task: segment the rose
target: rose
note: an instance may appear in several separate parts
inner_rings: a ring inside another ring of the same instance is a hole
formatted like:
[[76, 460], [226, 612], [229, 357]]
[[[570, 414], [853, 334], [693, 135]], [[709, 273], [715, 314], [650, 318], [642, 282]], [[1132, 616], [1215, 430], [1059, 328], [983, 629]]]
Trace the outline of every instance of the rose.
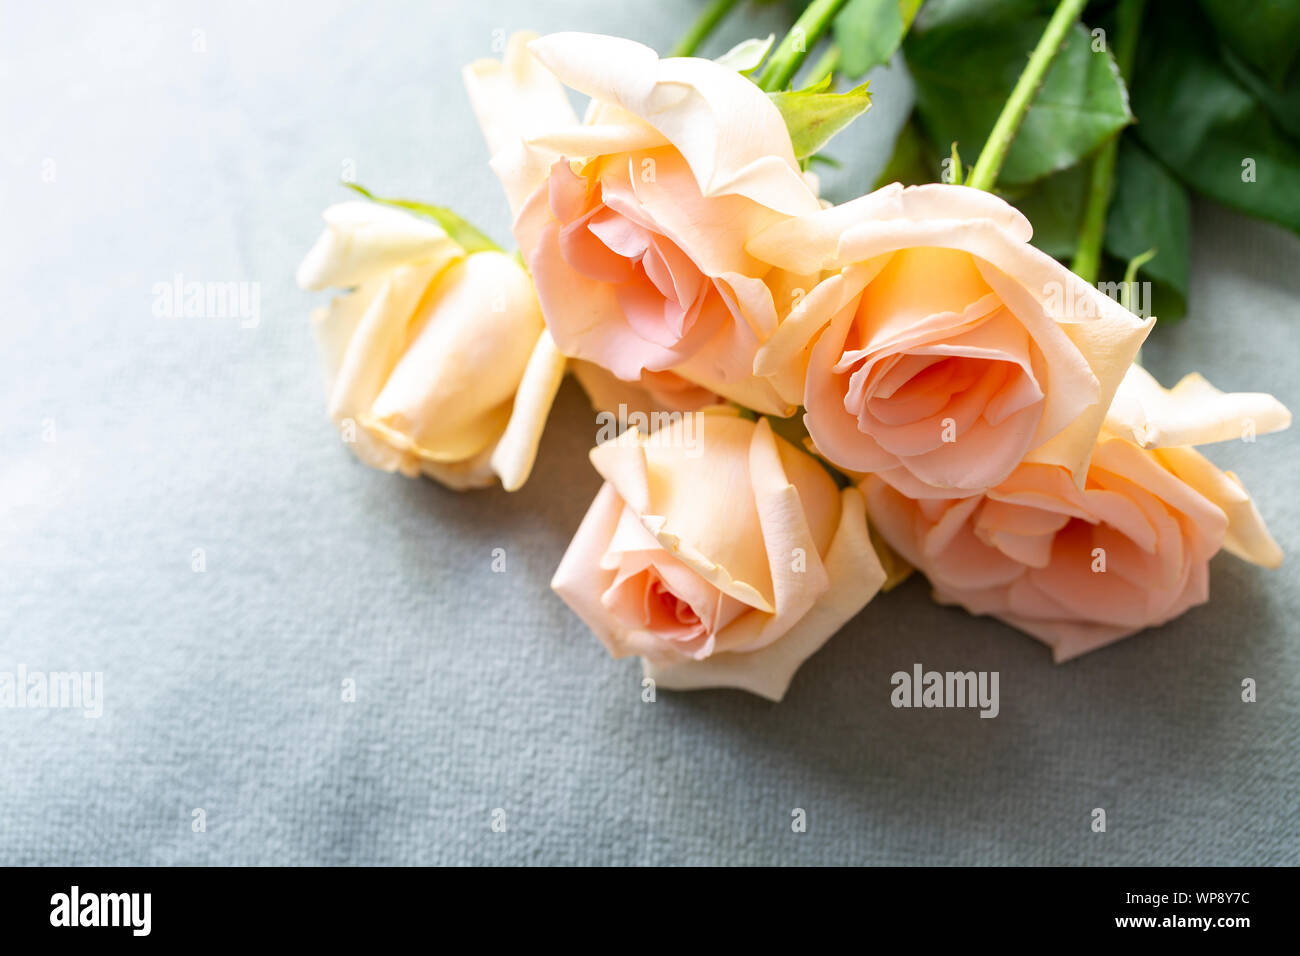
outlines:
[[1135, 364], [1128, 369], [1105, 416], [1105, 429], [1145, 448], [1200, 445], [1233, 439], [1252, 440], [1258, 435], [1286, 429], [1292, 420], [1289, 410], [1271, 395], [1264, 393], [1222, 393], [1197, 372], [1186, 375], [1171, 389], [1165, 389], [1144, 368]]
[[1111, 397], [1154, 320], [1142, 321], [1030, 244], [1031, 226], [1020, 213], [994, 195], [960, 186], [932, 185], [908, 188], [895, 184], [844, 205], [775, 225], [751, 242], [748, 250], [768, 262], [801, 272], [834, 267], [837, 271], [813, 288], [758, 353], [755, 371], [768, 376], [785, 370], [801, 380], [806, 425], [819, 452], [834, 464], [852, 472], [871, 472], [913, 497], [972, 495], [1000, 483], [1022, 462], [1058, 465], [1082, 476]]
[[563, 374], [564, 361], [546, 333], [529, 277], [514, 260], [497, 251], [468, 254], [435, 223], [377, 204], [350, 201], [325, 210], [326, 229], [300, 267], [297, 280], [304, 289], [357, 286], [313, 315], [330, 385], [329, 413], [358, 457], [371, 466], [412, 476], [424, 473], [453, 488], [480, 487], [499, 477], [506, 490], [516, 490], [528, 477], [551, 404]]
[[[1276, 568], [1283, 556], [1236, 476], [1220, 471], [1190, 445], [1287, 427], [1291, 415], [1271, 395], [1219, 393], [1198, 376], [1190, 376], [1168, 393], [1136, 365], [1121, 386], [1081, 490], [1067, 469], [1047, 463], [1025, 463], [987, 494], [960, 499], [907, 497], [876, 475], [862, 482], [872, 523], [889, 544], [928, 577], [940, 602], [960, 604], [972, 613], [993, 615], [1050, 645], [1058, 663], [1149, 627], [1164, 623], [1208, 599], [1208, 560], [1222, 547], [1253, 563]], [[1141, 447], [1123, 435], [1141, 435], [1149, 448]], [[1184, 444], [1162, 445], [1162, 435]]]
[[719, 396], [669, 372], [644, 372], [639, 382], [625, 382], [600, 366], [579, 360], [569, 362], [570, 369], [588, 396], [593, 408], [599, 412], [617, 413], [621, 410], [649, 415], [657, 413], [695, 411], [720, 402]]
[[[973, 614], [990, 614], [1050, 645], [1058, 663], [1171, 619], [1208, 599], [1208, 560], [1220, 549], [1230, 528], [1227, 508], [1250, 502], [1244, 491], [1190, 448], [1169, 449], [1167, 454], [1145, 452], [1123, 439], [1107, 438], [1098, 443], [1088, 475], [1088, 487], [1080, 492], [1066, 468], [1045, 464], [1023, 464], [1001, 484], [984, 495], [957, 499], [909, 499], [878, 477], [868, 475], [863, 484], [872, 521], [894, 549], [926, 574], [940, 603], [960, 604]], [[1205, 481], [1200, 491], [1190, 483], [1194, 475]]]
[[[749, 407], [785, 416], [794, 410], [770, 383], [753, 376], [753, 357], [805, 279], [779, 272], [745, 252], [745, 242], [776, 222], [818, 209], [817, 198], [800, 173], [783, 119], [767, 95], [733, 69], [697, 58], [659, 59], [652, 49], [625, 39], [563, 32], [536, 40], [520, 33], [512, 37], [503, 61], [482, 60], [466, 68], [465, 82], [516, 218], [514, 232], [535, 280], [546, 323], [562, 353], [603, 366], [625, 381], [639, 381], [644, 372], [671, 372]], [[593, 97], [584, 122], [579, 125], [561, 83]]]
[[616, 657], [640, 655], [647, 675], [671, 690], [730, 685], [779, 701], [797, 667], [870, 600], [886, 577], [869, 541], [861, 494], [854, 487], [839, 491], [825, 470], [811, 457], [775, 435], [765, 419], [753, 424], [729, 407], [715, 406], [644, 437], [632, 429], [592, 450], [591, 460], [605, 481], [560, 564], [551, 585]]

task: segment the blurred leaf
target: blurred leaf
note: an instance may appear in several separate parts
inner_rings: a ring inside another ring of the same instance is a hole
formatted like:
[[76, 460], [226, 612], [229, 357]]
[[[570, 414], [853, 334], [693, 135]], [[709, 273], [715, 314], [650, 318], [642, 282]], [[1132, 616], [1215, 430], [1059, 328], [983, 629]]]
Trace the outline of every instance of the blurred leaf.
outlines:
[[833, 169], [839, 169], [843, 167], [843, 162], [831, 156], [819, 153], [808, 157], [807, 161], [810, 166], [816, 164], [821, 164]]
[[1300, 142], [1300, 71], [1283, 89], [1278, 89], [1269, 84], [1252, 68], [1230, 50], [1224, 49], [1222, 53], [1223, 62], [1232, 74], [1261, 104], [1281, 131], [1293, 141]]
[[[967, 155], [976, 158], [1048, 22], [1043, 13], [1056, 5], [1038, 0], [933, 0], [923, 6], [902, 47], [916, 86], [916, 112], [930, 141], [941, 146], [958, 141]], [[999, 185], [1023, 185], [1070, 167], [1132, 121], [1125, 89], [1108, 50], [1093, 51], [1094, 40], [1080, 24], [1070, 30], [1019, 130], [1000, 173]]]
[[896, 139], [891, 158], [875, 183], [875, 189], [894, 182], [901, 182], [904, 186], [938, 182], [941, 168], [938, 154], [922, 134], [912, 117], [903, 125]]
[[1263, 75], [1272, 86], [1280, 89], [1285, 83], [1300, 53], [1300, 0], [1252, 0], [1244, 3], [1240, 0], [1200, 0], [1200, 5], [1221, 42]]
[[832, 137], [869, 108], [871, 99], [866, 83], [844, 93], [828, 92], [831, 78], [828, 74], [822, 82], [808, 89], [797, 91], [774, 92], [769, 95], [782, 114], [790, 133], [796, 158], [803, 159], [819, 151]]
[[850, 0], [833, 22], [834, 40], [840, 50], [840, 65], [843, 73], [852, 78], [860, 77], [876, 66], [888, 62], [898, 48], [920, 5], [921, 0]]
[[410, 200], [378, 197], [359, 184], [344, 182], [344, 186], [377, 203], [403, 209], [433, 219], [468, 253], [483, 251], [503, 251], [498, 244], [458, 214], [448, 208]]
[[1218, 56], [1214, 35], [1208, 23], [1191, 7], [1154, 6], [1144, 27], [1133, 104], [1140, 121], [1135, 130], [1143, 145], [1172, 172], [1193, 189], [1251, 215], [1273, 221], [1300, 233], [1300, 148], [1282, 133], [1261, 103], [1234, 76]]

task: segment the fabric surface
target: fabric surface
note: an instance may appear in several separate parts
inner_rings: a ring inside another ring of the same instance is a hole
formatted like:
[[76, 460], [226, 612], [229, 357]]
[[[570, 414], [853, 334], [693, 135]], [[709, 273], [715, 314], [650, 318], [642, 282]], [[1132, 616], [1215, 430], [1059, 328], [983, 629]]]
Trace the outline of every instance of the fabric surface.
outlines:
[[[376, 473], [352, 460], [329, 423], [307, 312], [326, 298], [297, 291], [292, 276], [346, 175], [381, 193], [446, 202], [502, 240], [508, 238], [507, 208], [460, 84], [459, 68], [513, 29], [582, 29], [626, 35], [665, 50], [699, 8], [687, 0], [654, 3], [268, 4], [11, 5], [1, 32], [0, 267], [6, 314], [0, 326], [0, 670], [103, 672], [103, 716], [90, 720], [74, 709], [0, 709], [0, 864], [744, 864], [1154, 864], [1300, 863], [1300, 689], [1297, 431], [1204, 449], [1249, 486], [1290, 562], [1272, 574], [1222, 554], [1212, 562], [1212, 602], [1169, 625], [1058, 667], [1045, 647], [998, 623], [932, 604], [921, 579], [877, 599], [801, 669], [781, 705], [731, 691], [665, 693], [645, 704], [635, 661], [612, 661], [547, 585], [600, 480], [585, 458], [598, 424], [573, 381], [562, 388], [532, 479], [520, 492], [449, 493], [432, 483]], [[1209, 205], [1196, 207], [1191, 315], [1152, 334], [1143, 360], [1166, 385], [1197, 368], [1223, 390], [1267, 390], [1300, 409], [1300, 239]], [[830, 198], [851, 198], [871, 184], [910, 95], [898, 69], [873, 75], [874, 108], [830, 148], [847, 166], [824, 179]], [[928, 669], [999, 671], [1001, 711], [893, 709], [889, 675], [919, 662]], [[159, 289], [183, 281], [256, 283], [258, 317], [160, 318]], [[771, 8], [733, 22], [704, 52], [780, 26]], [[1242, 679], [1258, 681], [1258, 702], [1241, 702]], [[1089, 828], [1097, 807], [1107, 810], [1107, 833]], [[807, 832], [792, 831], [793, 810], [806, 811]]]

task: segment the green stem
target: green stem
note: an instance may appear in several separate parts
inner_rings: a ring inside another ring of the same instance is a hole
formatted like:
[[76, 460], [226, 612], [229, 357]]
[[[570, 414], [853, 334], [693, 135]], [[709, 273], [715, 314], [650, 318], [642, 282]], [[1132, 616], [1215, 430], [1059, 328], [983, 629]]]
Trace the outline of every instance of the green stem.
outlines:
[[830, 44], [826, 51], [814, 64], [810, 69], [806, 82], [807, 86], [814, 87], [828, 77], [832, 76], [839, 63], [841, 53], [838, 45]]
[[1026, 66], [1002, 110], [981, 152], [968, 182], [969, 186], [987, 191], [993, 188], [1007, 153], [1023, 119], [1034, 99], [1052, 62], [1065, 41], [1068, 31], [1080, 14], [1086, 0], [1061, 0], [1046, 27]]
[[[1107, 213], [1111, 201], [1120, 135], [1117, 133], [1099, 149], [1091, 165], [1089, 185], [1077, 247], [1071, 269], [1088, 283], [1095, 283], [1099, 277]], [[1138, 35], [1146, 0], [1121, 0], [1116, 12], [1115, 39], [1112, 47], [1117, 68], [1123, 81], [1131, 84]]]
[[700, 45], [713, 31], [730, 10], [735, 6], [738, 0], [712, 0], [684, 35], [667, 55], [671, 57], [681, 57], [692, 56]]
[[783, 90], [789, 83], [812, 48], [847, 0], [813, 0], [780, 43], [769, 59], [758, 80], [759, 88], [769, 92]]
[[1132, 310], [1132, 291], [1136, 283], [1136, 277], [1140, 269], [1157, 254], [1158, 249], [1152, 248], [1130, 260], [1125, 271], [1121, 287], [1121, 304], [1125, 309]]

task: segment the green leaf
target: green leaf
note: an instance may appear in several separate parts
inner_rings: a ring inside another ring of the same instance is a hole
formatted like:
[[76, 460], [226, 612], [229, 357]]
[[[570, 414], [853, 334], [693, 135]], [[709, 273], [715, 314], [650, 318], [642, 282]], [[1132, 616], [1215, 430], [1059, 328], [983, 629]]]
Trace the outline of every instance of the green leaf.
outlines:
[[[1114, 191], [1108, 211], [1103, 247], [1108, 259], [1104, 264], [1102, 280], [1119, 281], [1124, 265], [1154, 247], [1158, 254], [1141, 264], [1139, 278], [1153, 283], [1149, 306], [1164, 321], [1174, 320], [1185, 315], [1189, 267], [1190, 202], [1184, 187], [1130, 135], [1126, 133], [1120, 143], [1116, 166]], [[1084, 162], [1038, 182], [1025, 190], [1005, 196], [1033, 223], [1033, 245], [1067, 265], [1075, 256], [1091, 172], [1089, 162]]]
[[950, 152], [944, 171], [943, 182], [961, 185], [967, 181], [970, 169], [964, 169], [958, 148], [958, 143], [954, 141], [951, 145]]
[[850, 0], [833, 23], [834, 39], [841, 52], [840, 63], [843, 73], [852, 78], [860, 77], [876, 66], [888, 62], [900, 45], [920, 6], [920, 0]]
[[1262, 104], [1235, 77], [1218, 56], [1213, 32], [1194, 7], [1155, 6], [1150, 11], [1137, 61], [1134, 107], [1140, 119], [1135, 133], [1151, 153], [1192, 189], [1251, 215], [1266, 219], [1300, 232], [1300, 148], [1280, 130]]
[[871, 99], [866, 83], [842, 93], [828, 92], [831, 77], [827, 75], [822, 82], [811, 88], [799, 91], [772, 92], [768, 94], [783, 116], [791, 136], [796, 158], [802, 160], [819, 151], [832, 137], [869, 108]]
[[843, 162], [828, 155], [818, 153], [807, 157], [807, 162], [809, 166], [816, 164], [821, 164], [836, 170], [843, 168]]
[[760, 65], [775, 42], [775, 34], [769, 34], [765, 40], [753, 38], [742, 41], [714, 61], [720, 65], [725, 66], [744, 74], [750, 73]]
[[1253, 69], [1230, 50], [1224, 48], [1221, 52], [1223, 61], [1235, 79], [1243, 85], [1259, 102], [1282, 132], [1293, 141], [1300, 142], [1300, 70], [1288, 84], [1280, 89], [1269, 84]]
[[941, 166], [939, 156], [922, 134], [913, 119], [909, 119], [902, 127], [897, 136], [891, 157], [875, 184], [875, 189], [894, 182], [899, 182], [906, 186], [939, 181]]
[[1126, 136], [1121, 142], [1116, 167], [1115, 190], [1107, 216], [1104, 248], [1107, 254], [1121, 261], [1135, 260], [1152, 247], [1158, 251], [1156, 255], [1140, 265], [1139, 277], [1153, 281], [1157, 286], [1153, 311], [1163, 320], [1175, 319], [1184, 315], [1189, 277], [1191, 214], [1189, 197], [1178, 180], [1137, 142]]
[[1292, 71], [1300, 52], [1300, 2], [1296, 0], [1254, 0], [1244, 3], [1240, 0], [1200, 0], [1200, 5], [1221, 42], [1263, 75], [1266, 80], [1276, 88], [1282, 88]]
[[[978, 156], [1049, 19], [1041, 13], [1056, 5], [1035, 0], [933, 0], [922, 8], [902, 47], [916, 87], [916, 112], [927, 137], [941, 148], [956, 140], [968, 156]], [[1019, 130], [999, 175], [1000, 186], [1023, 185], [1070, 167], [1132, 121], [1126, 91], [1107, 49], [1094, 50], [1094, 39], [1077, 23], [1069, 32]]]
[[501, 247], [481, 231], [450, 209], [410, 200], [378, 197], [358, 184], [344, 182], [344, 186], [377, 203], [406, 210], [433, 219], [468, 253], [484, 251], [504, 251]]
[[1040, 180], [1024, 190], [1006, 192], [1004, 196], [1028, 218], [1033, 227], [1032, 244], [1049, 255], [1063, 262], [1069, 262], [1074, 256], [1081, 227], [1090, 173], [1087, 161]]

